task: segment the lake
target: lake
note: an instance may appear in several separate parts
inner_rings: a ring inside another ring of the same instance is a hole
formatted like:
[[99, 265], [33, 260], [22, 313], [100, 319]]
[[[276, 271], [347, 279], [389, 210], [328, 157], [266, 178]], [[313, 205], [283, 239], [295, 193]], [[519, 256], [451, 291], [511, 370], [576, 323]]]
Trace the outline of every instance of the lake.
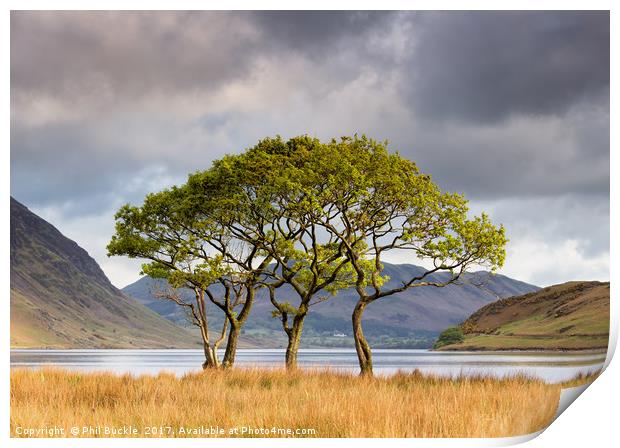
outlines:
[[[378, 349], [374, 351], [375, 374], [386, 374], [417, 369], [424, 373], [431, 373], [444, 376], [467, 375], [490, 375], [498, 377], [520, 373], [540, 378], [548, 382], [559, 382], [570, 379], [579, 373], [586, 373], [601, 369], [606, 354], [578, 353], [523, 353], [435, 352], [427, 350], [400, 350]], [[54, 366], [67, 369], [85, 371], [111, 371], [116, 373], [153, 374], [164, 371], [180, 375], [187, 372], [200, 371], [203, 355], [201, 350], [161, 349], [128, 350], [112, 349], [68, 350], [15, 350], [11, 351], [11, 367], [29, 367]], [[357, 372], [358, 368], [355, 349], [301, 349], [297, 360], [302, 368], [328, 368]], [[274, 349], [240, 349], [237, 354], [236, 365], [243, 367], [282, 367], [284, 362], [284, 350]]]

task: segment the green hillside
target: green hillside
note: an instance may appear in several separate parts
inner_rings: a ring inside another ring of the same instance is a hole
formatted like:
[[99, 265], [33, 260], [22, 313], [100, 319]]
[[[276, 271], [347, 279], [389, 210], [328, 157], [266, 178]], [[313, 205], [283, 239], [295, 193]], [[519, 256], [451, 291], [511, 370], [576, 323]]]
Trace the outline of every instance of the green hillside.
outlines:
[[136, 348], [197, 347], [198, 338], [125, 295], [111, 284], [94, 259], [74, 242], [64, 236], [50, 224], [31, 212], [11, 197], [11, 290], [10, 305], [11, 348]]
[[464, 336], [463, 342], [442, 346], [439, 350], [595, 350], [607, 348], [609, 331], [610, 284], [598, 282], [570, 282], [549, 287], [536, 292], [497, 301], [482, 308], [473, 314], [459, 326]]

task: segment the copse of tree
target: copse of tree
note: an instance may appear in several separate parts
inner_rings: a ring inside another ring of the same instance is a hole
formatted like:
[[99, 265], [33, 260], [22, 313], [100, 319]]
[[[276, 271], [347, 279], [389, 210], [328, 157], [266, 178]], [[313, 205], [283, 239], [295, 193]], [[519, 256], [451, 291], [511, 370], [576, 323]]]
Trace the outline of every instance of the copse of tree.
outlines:
[[[506, 239], [504, 228], [494, 226], [485, 214], [469, 219], [467, 202], [462, 195], [444, 192], [410, 160], [388, 151], [387, 144], [363, 137], [346, 137], [326, 143], [301, 135], [285, 142], [279, 137], [265, 139], [241, 154], [226, 156], [215, 162], [210, 169], [192, 174], [183, 187], [148, 197], [141, 209], [126, 207], [117, 214], [117, 234], [109, 246], [110, 253], [147, 258], [155, 262], [155, 272], [174, 282], [193, 285], [199, 291], [207, 291], [210, 283], [225, 278], [246, 278], [248, 295], [261, 285], [269, 290], [271, 301], [288, 337], [287, 366], [294, 368], [304, 321], [312, 305], [345, 288], [353, 288], [359, 296], [352, 312], [353, 335], [362, 374], [372, 375], [372, 352], [363, 332], [363, 313], [370, 304], [413, 287], [444, 287], [456, 281], [472, 266], [485, 266], [493, 271], [504, 264]], [[430, 268], [395, 286], [382, 273], [384, 256], [403, 250], [413, 259], [425, 260]], [[164, 209], [143, 216], [148, 202], [165, 203]], [[297, 298], [294, 304], [280, 293], [284, 284], [291, 286]], [[242, 315], [246, 318], [252, 303], [246, 299]], [[221, 271], [234, 265], [239, 277]], [[218, 255], [215, 259], [204, 246], [217, 250]], [[235, 312], [228, 312], [229, 320], [233, 325]]]

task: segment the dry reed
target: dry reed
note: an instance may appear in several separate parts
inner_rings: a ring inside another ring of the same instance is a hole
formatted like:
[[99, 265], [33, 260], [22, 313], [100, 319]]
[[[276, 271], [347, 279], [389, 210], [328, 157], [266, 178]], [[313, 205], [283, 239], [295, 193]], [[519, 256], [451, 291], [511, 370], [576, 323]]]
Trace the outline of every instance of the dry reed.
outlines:
[[[210, 436], [213, 429], [224, 430], [219, 436], [301, 437], [499, 437], [520, 435], [544, 429], [552, 420], [558, 403], [561, 386], [523, 377], [515, 377], [500, 380], [486, 377], [446, 379], [414, 373], [398, 373], [389, 377], [366, 378], [332, 371], [296, 371], [245, 369], [226, 371], [206, 371], [177, 377], [171, 374], [133, 376], [108, 373], [83, 373], [51, 369], [13, 369], [11, 373], [11, 436], [71, 436], [70, 427], [77, 427], [79, 436], [201, 436]], [[63, 434], [49, 434], [51, 427], [64, 428]], [[24, 434], [25, 430], [35, 430], [48, 428], [48, 432]], [[106, 434], [106, 427], [120, 430], [121, 434]], [[309, 430], [303, 435], [295, 430]]]

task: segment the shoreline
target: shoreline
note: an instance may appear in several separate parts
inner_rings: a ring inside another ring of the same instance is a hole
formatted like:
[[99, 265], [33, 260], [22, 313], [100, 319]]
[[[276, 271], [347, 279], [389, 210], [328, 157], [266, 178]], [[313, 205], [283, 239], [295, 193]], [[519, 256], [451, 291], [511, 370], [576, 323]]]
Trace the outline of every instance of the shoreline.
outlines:
[[579, 354], [587, 353], [604, 354], [608, 353], [608, 347], [569, 348], [558, 348], [554, 349], [544, 348], [528, 348], [526, 349], [509, 347], [507, 348], [495, 348], [475, 347], [460, 347], [456, 348], [442, 347], [438, 349], [430, 349], [428, 350], [436, 353], [443, 352], [463, 352], [478, 353], [482, 352], [491, 354], [495, 353], [500, 354], [505, 354], [506, 352], [525, 353], [532, 353], [551, 354], [555, 353], [568, 354], [572, 353]]

